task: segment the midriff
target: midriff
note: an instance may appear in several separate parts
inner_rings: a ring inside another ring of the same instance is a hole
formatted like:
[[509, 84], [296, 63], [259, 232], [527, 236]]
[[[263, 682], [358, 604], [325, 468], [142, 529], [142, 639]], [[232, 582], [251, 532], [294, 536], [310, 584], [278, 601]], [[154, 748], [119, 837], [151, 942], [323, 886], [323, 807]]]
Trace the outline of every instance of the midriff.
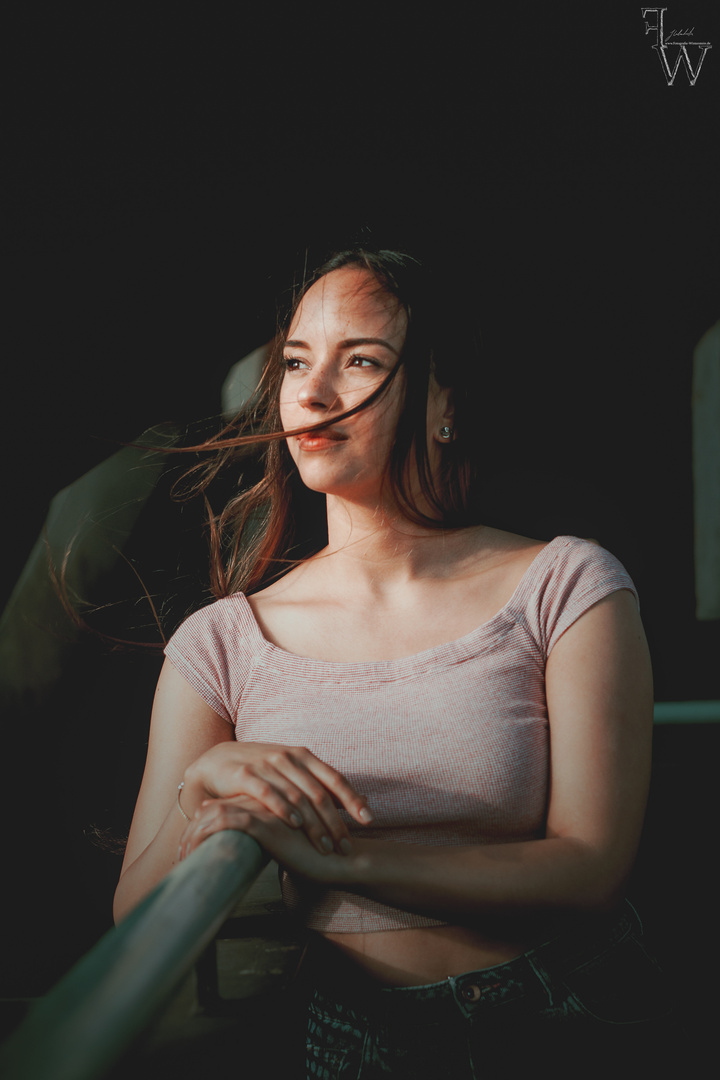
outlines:
[[436, 982], [465, 972], [494, 966], [508, 961], [530, 949], [539, 939], [535, 936], [514, 939], [486, 937], [474, 929], [460, 926], [443, 925], [400, 930], [354, 933], [325, 933], [321, 936], [332, 948], [327, 950], [321, 947], [321, 960], [330, 967], [349, 966], [383, 986], [413, 986]]

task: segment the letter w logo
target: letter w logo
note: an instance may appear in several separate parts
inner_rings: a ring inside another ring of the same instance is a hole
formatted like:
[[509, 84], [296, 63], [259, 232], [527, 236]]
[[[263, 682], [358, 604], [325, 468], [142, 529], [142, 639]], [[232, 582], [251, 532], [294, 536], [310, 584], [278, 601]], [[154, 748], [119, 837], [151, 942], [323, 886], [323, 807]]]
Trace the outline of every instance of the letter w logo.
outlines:
[[[645, 24], [645, 34], [655, 32], [657, 36], [657, 42], [653, 47], [660, 57], [661, 64], [668, 86], [673, 86], [681, 61], [686, 70], [690, 86], [694, 86], [699, 75], [706, 53], [713, 46], [708, 42], [686, 41], [674, 40], [672, 44], [668, 45], [665, 39], [664, 14], [668, 9], [664, 7], [658, 8], [643, 7], [641, 11]], [[701, 51], [696, 68], [692, 67], [687, 49], [691, 45], [699, 47]], [[672, 47], [678, 45], [678, 52], [674, 67], [671, 69], [667, 56], [667, 49]], [[646, 18], [648, 13], [654, 14], [656, 21], [652, 25]], [[668, 37], [672, 39], [676, 31], [670, 31]]]
[[700, 43], [690, 42], [700, 46], [702, 50], [695, 69], [693, 70], [685, 44], [680, 44], [677, 58], [673, 69], [671, 70], [667, 56], [668, 45], [658, 45], [652, 46], [660, 57], [668, 86], [673, 86], [681, 61], [686, 69], [690, 86], [694, 86], [699, 75], [706, 53], [712, 46], [708, 43]]

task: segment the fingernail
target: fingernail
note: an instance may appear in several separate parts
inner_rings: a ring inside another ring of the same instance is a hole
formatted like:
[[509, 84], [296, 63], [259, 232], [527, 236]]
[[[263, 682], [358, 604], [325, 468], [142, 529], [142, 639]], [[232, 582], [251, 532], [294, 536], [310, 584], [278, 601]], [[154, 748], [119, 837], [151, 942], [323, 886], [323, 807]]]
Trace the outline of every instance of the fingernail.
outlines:
[[182, 857], [182, 847], [178, 847], [176, 861], [181, 861]]
[[347, 838], [343, 838], [340, 842], [340, 849], [344, 855], [350, 854], [352, 850], [352, 846], [350, 842]]
[[359, 815], [360, 819], [365, 822], [370, 822], [373, 820], [373, 816], [369, 809], [364, 807], [360, 810]]
[[290, 820], [295, 827], [299, 827], [302, 825], [303, 821], [302, 817], [296, 812], [292, 812], [290, 816]]
[[320, 841], [321, 845], [325, 852], [330, 852], [333, 850], [333, 846], [332, 842], [328, 836], [322, 836]]

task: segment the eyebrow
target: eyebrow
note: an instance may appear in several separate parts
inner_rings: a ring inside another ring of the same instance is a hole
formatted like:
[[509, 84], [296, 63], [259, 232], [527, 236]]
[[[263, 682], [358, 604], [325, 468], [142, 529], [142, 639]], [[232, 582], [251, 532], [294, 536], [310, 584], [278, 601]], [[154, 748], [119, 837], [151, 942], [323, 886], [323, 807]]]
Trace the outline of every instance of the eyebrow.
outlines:
[[[382, 346], [398, 357], [400, 353], [388, 342], [384, 339], [372, 337], [362, 337], [360, 338], [345, 339], [339, 343], [339, 348], [343, 349], [356, 347], [369, 344]], [[299, 340], [294, 339], [285, 341], [286, 347], [306, 349], [311, 349], [308, 344]]]

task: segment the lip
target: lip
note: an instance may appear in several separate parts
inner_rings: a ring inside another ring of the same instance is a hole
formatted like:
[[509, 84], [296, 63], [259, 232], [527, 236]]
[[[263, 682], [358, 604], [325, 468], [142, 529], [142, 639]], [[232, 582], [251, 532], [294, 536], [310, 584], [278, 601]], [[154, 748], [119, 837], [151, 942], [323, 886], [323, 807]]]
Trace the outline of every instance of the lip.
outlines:
[[332, 429], [324, 429], [318, 433], [309, 432], [296, 437], [299, 448], [306, 451], [321, 450], [347, 440], [347, 436], [339, 432]]

